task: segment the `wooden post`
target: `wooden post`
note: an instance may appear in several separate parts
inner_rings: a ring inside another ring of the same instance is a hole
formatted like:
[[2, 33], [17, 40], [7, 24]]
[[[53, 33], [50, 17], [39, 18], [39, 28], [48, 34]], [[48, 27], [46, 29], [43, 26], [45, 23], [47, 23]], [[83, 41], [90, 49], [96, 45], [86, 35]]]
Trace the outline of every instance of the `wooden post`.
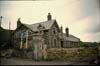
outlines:
[[11, 46], [11, 31], [10, 33], [11, 27], [11, 22], [9, 20], [9, 42]]
[[28, 31], [26, 31], [26, 48], [28, 48]]
[[22, 33], [21, 35], [21, 39], [20, 48], [22, 48]]
[[38, 58], [38, 49], [37, 51], [38, 47], [37, 49], [37, 44], [34, 44], [34, 59], [37, 60]]
[[43, 45], [43, 58], [46, 59], [47, 59], [47, 53], [46, 48], [47, 50], [47, 45]]

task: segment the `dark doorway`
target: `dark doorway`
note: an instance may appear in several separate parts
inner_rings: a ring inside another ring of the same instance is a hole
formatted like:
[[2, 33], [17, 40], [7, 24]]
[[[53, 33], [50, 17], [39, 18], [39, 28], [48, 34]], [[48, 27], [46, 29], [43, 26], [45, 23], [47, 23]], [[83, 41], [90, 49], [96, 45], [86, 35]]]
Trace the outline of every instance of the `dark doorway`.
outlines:
[[64, 45], [62, 44], [64, 44], [62, 40], [61, 42], [61, 46], [63, 49]]

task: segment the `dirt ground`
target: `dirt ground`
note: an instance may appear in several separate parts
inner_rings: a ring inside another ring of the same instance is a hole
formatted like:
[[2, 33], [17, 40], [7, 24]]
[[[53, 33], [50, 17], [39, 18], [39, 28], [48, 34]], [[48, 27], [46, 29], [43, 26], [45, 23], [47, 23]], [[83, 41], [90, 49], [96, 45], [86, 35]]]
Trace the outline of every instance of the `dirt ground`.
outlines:
[[89, 63], [85, 62], [77, 63], [79, 62], [75, 62], [61, 61], [36, 61], [31, 59], [27, 59], [15, 58], [1, 58], [0, 61], [0, 65], [91, 65]]

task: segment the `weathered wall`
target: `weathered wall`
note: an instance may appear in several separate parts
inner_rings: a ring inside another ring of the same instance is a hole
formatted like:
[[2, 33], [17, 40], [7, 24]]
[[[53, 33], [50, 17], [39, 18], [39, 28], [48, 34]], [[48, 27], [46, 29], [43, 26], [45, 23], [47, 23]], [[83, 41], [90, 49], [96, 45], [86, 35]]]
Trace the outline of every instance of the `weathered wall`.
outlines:
[[[56, 23], [54, 23], [49, 31], [48, 35], [49, 41], [49, 46], [50, 48], [54, 48], [57, 47], [55, 48], [61, 47], [60, 43], [59, 34], [59, 28], [58, 28]], [[56, 40], [56, 45], [54, 41], [54, 40]]]
[[88, 61], [97, 57], [97, 53], [95, 49], [91, 48], [66, 48], [68, 49], [62, 48], [53, 48], [45, 50], [47, 51], [47, 59], [45, 60], [57, 60], [70, 61]]

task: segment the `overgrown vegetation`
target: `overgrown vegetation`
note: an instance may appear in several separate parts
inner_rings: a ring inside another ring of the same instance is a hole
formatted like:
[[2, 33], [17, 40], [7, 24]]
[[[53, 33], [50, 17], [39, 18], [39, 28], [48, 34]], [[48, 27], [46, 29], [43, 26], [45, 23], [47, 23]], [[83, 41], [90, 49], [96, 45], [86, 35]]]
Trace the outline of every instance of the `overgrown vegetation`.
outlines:
[[84, 57], [82, 58], [87, 57], [96, 57], [97, 55], [97, 51], [95, 49], [91, 48], [85, 48], [75, 49], [72, 48], [68, 49], [53, 49], [55, 50], [48, 49], [47, 52], [47, 59], [50, 60], [74, 60], [75, 59], [80, 60], [80, 56], [81, 58]]

